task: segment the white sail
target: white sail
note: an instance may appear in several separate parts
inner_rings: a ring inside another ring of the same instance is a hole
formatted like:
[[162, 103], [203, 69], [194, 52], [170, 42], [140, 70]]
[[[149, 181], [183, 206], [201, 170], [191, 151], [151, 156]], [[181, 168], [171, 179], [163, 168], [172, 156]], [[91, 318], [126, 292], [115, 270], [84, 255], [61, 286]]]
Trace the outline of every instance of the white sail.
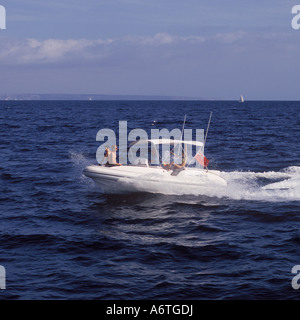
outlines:
[[244, 102], [244, 99], [242, 94], [240, 97], [240, 102]]

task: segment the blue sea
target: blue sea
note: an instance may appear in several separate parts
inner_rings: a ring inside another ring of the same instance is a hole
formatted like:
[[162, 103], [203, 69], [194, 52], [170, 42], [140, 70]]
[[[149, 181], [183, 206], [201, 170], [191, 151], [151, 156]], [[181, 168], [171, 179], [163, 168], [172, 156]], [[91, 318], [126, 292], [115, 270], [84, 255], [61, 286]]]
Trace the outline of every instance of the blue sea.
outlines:
[[[296, 274], [291, 269], [300, 262], [300, 102], [278, 101], [247, 101], [243, 104], [236, 101], [0, 101], [0, 199], [1, 203], [0, 222], [0, 265], [5, 268], [6, 289], [0, 291], [0, 299], [11, 299], [148, 300], [261, 300], [300, 300], [300, 290], [293, 288], [292, 281]], [[84, 166], [96, 163], [96, 152], [101, 143], [95, 139], [99, 129], [108, 128], [118, 131], [119, 121], [128, 120], [128, 129], [141, 128], [149, 132], [154, 128], [181, 129], [186, 114], [186, 129], [206, 129], [211, 111], [212, 118], [206, 143], [206, 157], [210, 160], [209, 169], [219, 170], [228, 184], [225, 191], [216, 190], [195, 195], [138, 193], [129, 195], [104, 195], [91, 180], [83, 175]]]

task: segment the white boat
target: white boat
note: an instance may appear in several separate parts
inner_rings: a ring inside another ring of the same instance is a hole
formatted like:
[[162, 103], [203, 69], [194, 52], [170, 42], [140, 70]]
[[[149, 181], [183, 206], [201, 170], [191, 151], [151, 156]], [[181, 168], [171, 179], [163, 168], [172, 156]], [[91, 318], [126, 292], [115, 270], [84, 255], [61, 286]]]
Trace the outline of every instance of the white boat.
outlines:
[[242, 94], [240, 97], [240, 98], [239, 102], [243, 103], [244, 102], [244, 98]]
[[[227, 184], [226, 180], [221, 177], [220, 171], [214, 170], [209, 170], [203, 167], [193, 167], [187, 165], [180, 169], [170, 169], [162, 164], [160, 165], [150, 165], [146, 159], [138, 159], [135, 164], [116, 166], [103, 166], [95, 165], [87, 166], [83, 171], [85, 176], [92, 178], [97, 185], [101, 188], [104, 193], [126, 193], [145, 192], [171, 194], [200, 194], [207, 189], [213, 189], [217, 187], [225, 187]], [[195, 145], [199, 147], [203, 147], [204, 143], [197, 141], [189, 141], [179, 140], [161, 139], [151, 140], [137, 141], [138, 144], [147, 142], [155, 146], [155, 150], [160, 145], [164, 144], [177, 145]]]

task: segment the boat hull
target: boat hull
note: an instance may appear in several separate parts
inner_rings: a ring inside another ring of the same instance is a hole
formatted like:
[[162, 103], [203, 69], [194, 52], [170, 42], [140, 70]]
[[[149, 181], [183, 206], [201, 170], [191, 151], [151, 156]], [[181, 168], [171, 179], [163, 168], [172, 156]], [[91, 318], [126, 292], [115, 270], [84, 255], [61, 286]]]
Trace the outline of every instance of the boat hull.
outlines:
[[208, 188], [223, 187], [227, 185], [226, 181], [220, 175], [220, 171], [210, 170], [202, 170], [191, 168], [181, 171], [177, 176], [171, 175], [172, 172], [159, 167], [118, 166], [111, 167], [99, 166], [87, 166], [84, 171], [84, 175], [93, 179], [96, 184], [101, 188], [104, 193], [116, 194], [121, 193], [129, 193], [144, 192], [170, 194], [189, 194], [200, 193]]

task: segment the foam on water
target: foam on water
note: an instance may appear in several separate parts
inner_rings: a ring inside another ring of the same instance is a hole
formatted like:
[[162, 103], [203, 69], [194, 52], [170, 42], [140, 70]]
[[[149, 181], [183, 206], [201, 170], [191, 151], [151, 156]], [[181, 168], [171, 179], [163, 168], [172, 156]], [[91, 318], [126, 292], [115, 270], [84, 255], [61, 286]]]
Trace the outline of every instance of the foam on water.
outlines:
[[[179, 191], [178, 194], [187, 194], [187, 193], [212, 197], [223, 198], [227, 198], [237, 200], [249, 200], [275, 202], [290, 201], [300, 201], [300, 174], [299, 170], [286, 170], [283, 172], [266, 172], [262, 173], [248, 172], [221, 172], [221, 176], [227, 181], [227, 186], [216, 186], [215, 184], [207, 182], [206, 186], [197, 188], [197, 190], [188, 188], [184, 190]], [[169, 193], [173, 194], [174, 188], [167, 185], [160, 186], [160, 191], [167, 194]]]
[[93, 164], [91, 160], [89, 159], [82, 153], [71, 151], [69, 151], [69, 155], [75, 167], [77, 167], [79, 170], [81, 167], [82, 171], [86, 166]]
[[[275, 202], [290, 201], [300, 201], [300, 167], [290, 167], [278, 172], [273, 171], [267, 172], [240, 172], [236, 171], [230, 172], [221, 172], [221, 177], [227, 181], [227, 186], [218, 186], [212, 182], [206, 181], [205, 186], [193, 187], [189, 186], [190, 178], [186, 178], [186, 185], [184, 189], [180, 186], [172, 185], [167, 181], [164, 181], [164, 177], [162, 175], [159, 186], [157, 183], [149, 184], [149, 175], [140, 178], [136, 185], [141, 190], [146, 191], [144, 190], [145, 184], [152, 193], [172, 194], [183, 195], [189, 194], [194, 195], [203, 195], [211, 197], [223, 198], [227, 198], [235, 200], [249, 200]], [[123, 183], [133, 183], [130, 181], [125, 181], [124, 179]], [[154, 180], [157, 180], [157, 174]]]
[[75, 169], [76, 179], [78, 179], [80, 183], [85, 184], [90, 188], [94, 188], [94, 184], [93, 181], [85, 176], [84, 176], [83, 172], [84, 168], [95, 163], [93, 161], [89, 159], [82, 153], [77, 152], [73, 151], [69, 151], [69, 156], [73, 165]]
[[300, 167], [293, 166], [284, 169], [278, 172], [273, 171], [267, 172], [222, 172], [222, 177], [227, 180], [228, 185], [223, 196], [234, 199], [256, 200], [276, 202], [279, 201], [300, 201]]

